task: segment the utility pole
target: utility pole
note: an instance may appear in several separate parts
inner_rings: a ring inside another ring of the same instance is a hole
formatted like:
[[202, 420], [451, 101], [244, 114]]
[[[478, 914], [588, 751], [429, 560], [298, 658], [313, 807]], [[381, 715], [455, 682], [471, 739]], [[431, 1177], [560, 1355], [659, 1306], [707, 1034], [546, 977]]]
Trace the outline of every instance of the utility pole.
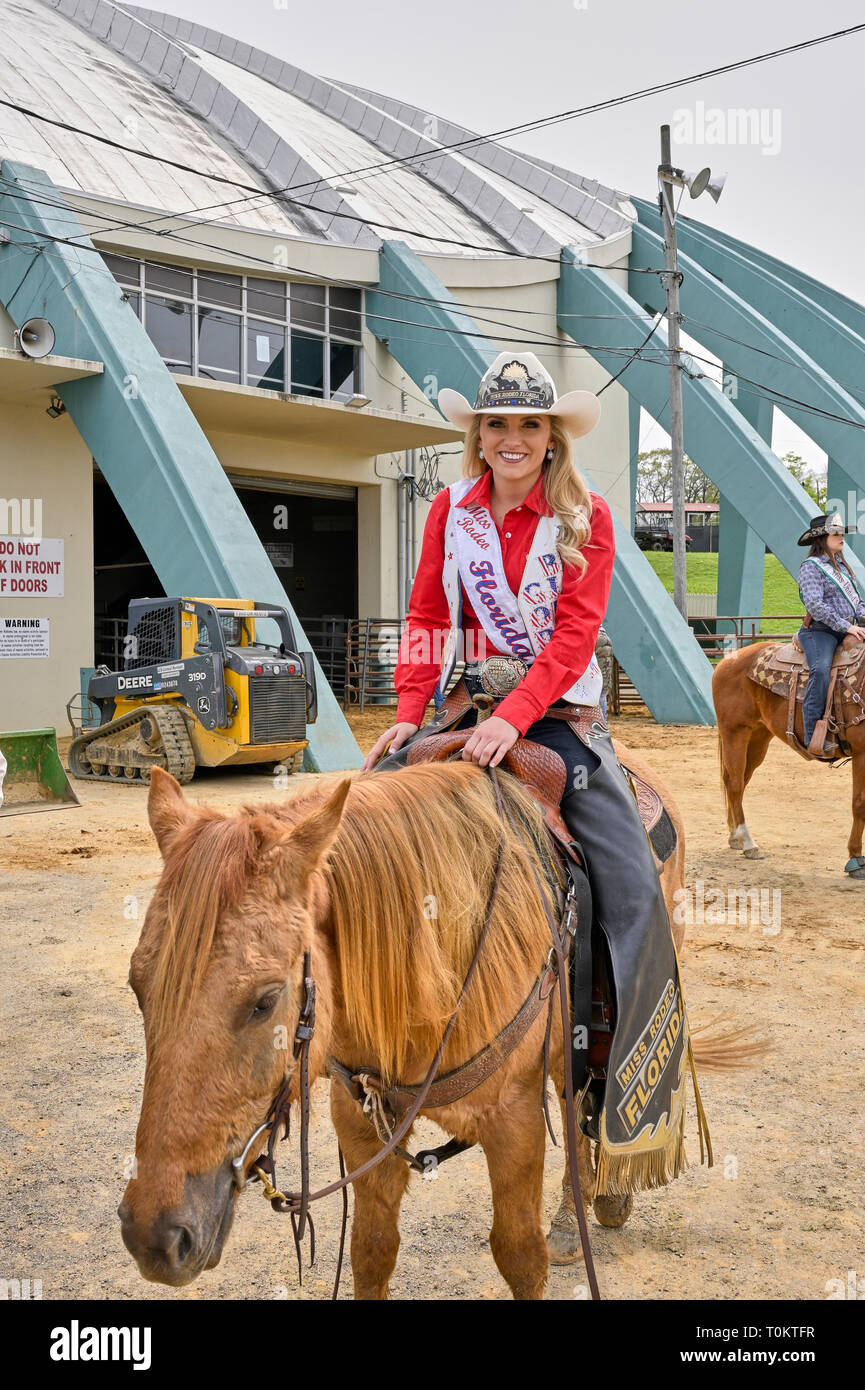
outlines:
[[674, 602], [682, 617], [687, 621], [687, 579], [685, 533], [685, 493], [683, 459], [683, 414], [680, 351], [680, 330], [679, 289], [681, 278], [678, 268], [673, 193], [670, 126], [661, 126], [661, 163], [658, 170], [660, 183], [659, 203], [663, 222], [665, 263], [665, 282], [667, 305], [667, 324], [670, 378], [670, 413], [672, 513]]

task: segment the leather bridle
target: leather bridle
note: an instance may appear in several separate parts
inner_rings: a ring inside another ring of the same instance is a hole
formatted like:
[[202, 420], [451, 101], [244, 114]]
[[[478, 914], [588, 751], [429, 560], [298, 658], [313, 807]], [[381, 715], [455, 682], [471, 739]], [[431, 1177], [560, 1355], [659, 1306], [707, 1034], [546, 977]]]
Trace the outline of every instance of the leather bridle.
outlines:
[[[495, 870], [482, 928], [452, 1014], [423, 1081], [414, 1089], [413, 1099], [379, 1150], [351, 1173], [346, 1173], [341, 1148], [339, 1152], [340, 1177], [314, 1192], [310, 1191], [308, 1138], [309, 1134], [309, 1048], [315, 1029], [316, 986], [312, 975], [309, 949], [304, 954], [303, 972], [305, 996], [294, 1038], [293, 1051], [296, 1067], [286, 1076], [262, 1124], [251, 1135], [239, 1157], [232, 1161], [235, 1184], [241, 1191], [246, 1185], [248, 1156], [261, 1136], [268, 1134], [266, 1148], [249, 1171], [264, 1184], [264, 1194], [277, 1213], [290, 1215], [300, 1274], [301, 1270], [301, 1242], [309, 1224], [311, 1264], [315, 1257], [315, 1229], [309, 1210], [311, 1203], [341, 1191], [343, 1198], [342, 1225], [337, 1270], [331, 1298], [338, 1296], [346, 1232], [348, 1187], [395, 1153], [406, 1156], [399, 1147], [427, 1100], [485, 945], [501, 881], [505, 843], [502, 837], [498, 843]], [[569, 1175], [592, 1300], [600, 1299], [579, 1179], [576, 1124], [564, 940], [555, 923], [534, 864], [530, 864], [553, 941], [549, 957], [557, 978], [562, 1024], [564, 1067], [564, 1091]], [[299, 1092], [301, 1191], [284, 1193], [277, 1187], [275, 1149], [281, 1127], [283, 1140], [290, 1136], [290, 1092], [297, 1066], [300, 1072]], [[502, 824], [506, 816], [514, 832], [520, 832], [502, 796], [495, 768], [488, 767]], [[550, 1009], [545, 1039], [544, 1108], [546, 1113], [547, 1059], [552, 1013]]]

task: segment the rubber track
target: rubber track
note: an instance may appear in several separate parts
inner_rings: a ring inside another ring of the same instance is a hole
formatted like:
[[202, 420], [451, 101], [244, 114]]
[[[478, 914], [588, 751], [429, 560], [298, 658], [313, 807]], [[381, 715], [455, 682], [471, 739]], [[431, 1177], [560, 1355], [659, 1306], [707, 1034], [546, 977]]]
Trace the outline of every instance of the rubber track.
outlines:
[[[75, 777], [82, 780], [116, 781], [107, 770], [101, 774], [83, 771], [78, 760], [79, 753], [86, 757], [87, 749], [94, 742], [142, 722], [145, 717], [153, 717], [162, 741], [162, 750], [153, 750], [162, 761], [151, 765], [161, 766], [182, 784], [188, 784], [194, 776], [195, 766], [194, 752], [184, 718], [180, 710], [169, 706], [150, 705], [134, 711], [127, 715], [80, 735], [70, 744], [69, 755], [70, 769]], [[123, 777], [124, 782], [134, 780]]]

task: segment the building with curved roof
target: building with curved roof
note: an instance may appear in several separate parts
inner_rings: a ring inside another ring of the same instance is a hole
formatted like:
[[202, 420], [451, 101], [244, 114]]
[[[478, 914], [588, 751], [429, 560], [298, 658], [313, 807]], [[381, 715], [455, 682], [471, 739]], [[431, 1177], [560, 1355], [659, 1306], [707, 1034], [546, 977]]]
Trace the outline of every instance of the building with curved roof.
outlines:
[[[580, 444], [580, 463], [616, 513], [618, 556], [608, 622], [617, 654], [660, 719], [711, 720], [708, 663], [630, 537], [640, 406], [664, 423], [667, 397], [663, 331], [641, 350], [661, 306], [662, 276], [638, 271], [663, 264], [656, 212], [618, 189], [479, 137], [447, 119], [344, 79], [315, 76], [230, 36], [155, 11], [98, 0], [0, 0], [0, 404], [7, 447], [3, 487], [11, 520], [27, 499], [41, 498], [43, 535], [63, 544], [63, 587], [29, 593], [0, 576], [0, 611], [43, 616], [52, 628], [48, 661], [8, 655], [0, 668], [10, 691], [6, 723], [55, 722], [83, 667], [101, 656], [130, 599], [148, 591], [218, 593], [288, 601], [323, 656], [326, 630], [349, 618], [399, 618], [405, 610], [427, 503], [459, 470], [459, 438], [434, 407], [440, 385], [472, 392], [483, 369], [504, 347], [530, 344], [561, 389], [605, 390], [601, 425]], [[741, 244], [682, 219], [683, 304], [692, 293], [707, 347], [760, 391], [734, 400], [686, 363], [687, 450], [722, 489], [719, 613], [758, 602], [764, 542], [792, 564], [786, 536], [811, 505], [769, 450], [771, 401], [813, 365], [814, 435], [830, 453], [835, 484], [859, 495], [861, 466], [831, 415], [859, 418], [864, 402], [834, 380], [835, 363], [861, 351], [861, 309]], [[326, 692], [311, 741], [311, 766], [344, 768], [358, 756], [335, 700]], [[35, 316], [51, 321], [54, 351], [36, 362], [21, 352], [17, 330]]]

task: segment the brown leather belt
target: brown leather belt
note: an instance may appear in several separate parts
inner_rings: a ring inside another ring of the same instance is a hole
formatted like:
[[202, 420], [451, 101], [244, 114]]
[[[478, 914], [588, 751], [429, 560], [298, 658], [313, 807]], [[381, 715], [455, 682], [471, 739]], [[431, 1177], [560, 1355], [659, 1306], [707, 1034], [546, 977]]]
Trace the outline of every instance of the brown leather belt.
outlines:
[[[445, 731], [457, 723], [472, 706], [472, 699], [465, 677], [461, 677], [431, 721], [422, 728], [424, 736]], [[569, 722], [583, 740], [594, 723], [599, 723], [606, 729], [606, 721], [599, 703], [591, 707], [571, 704], [558, 707], [550, 706], [542, 717], [558, 718]], [[490, 713], [494, 713], [506, 696], [493, 701]]]

